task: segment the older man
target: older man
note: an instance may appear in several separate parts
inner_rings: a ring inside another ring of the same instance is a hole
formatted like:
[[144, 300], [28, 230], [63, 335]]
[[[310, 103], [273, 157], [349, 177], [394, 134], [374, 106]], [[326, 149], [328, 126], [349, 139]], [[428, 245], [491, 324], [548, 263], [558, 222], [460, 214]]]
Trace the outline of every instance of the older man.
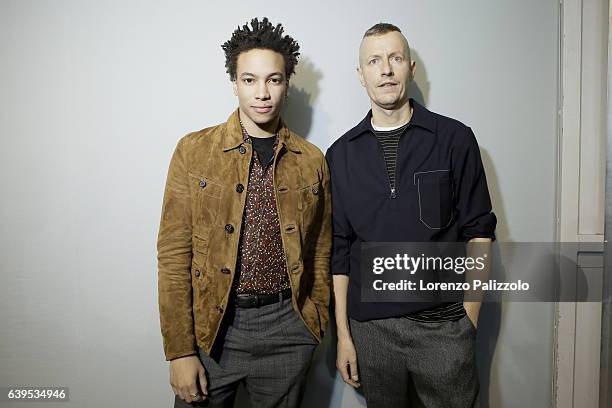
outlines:
[[[464, 408], [478, 406], [479, 389], [474, 346], [480, 301], [368, 303], [361, 301], [360, 248], [363, 242], [465, 242], [484, 241], [486, 246], [494, 237], [496, 218], [492, 211], [488, 189], [477, 142], [470, 128], [455, 120], [431, 112], [408, 96], [408, 88], [416, 69], [407, 40], [395, 25], [380, 23], [366, 31], [360, 46], [358, 76], [371, 101], [371, 109], [360, 123], [337, 140], [327, 151], [332, 183], [333, 237], [332, 268], [338, 341], [337, 366], [345, 382], [355, 387], [362, 385], [368, 408], [407, 407], [411, 399], [418, 398], [428, 408]], [[409, 395], [408, 389], [415, 389], [416, 395]]]

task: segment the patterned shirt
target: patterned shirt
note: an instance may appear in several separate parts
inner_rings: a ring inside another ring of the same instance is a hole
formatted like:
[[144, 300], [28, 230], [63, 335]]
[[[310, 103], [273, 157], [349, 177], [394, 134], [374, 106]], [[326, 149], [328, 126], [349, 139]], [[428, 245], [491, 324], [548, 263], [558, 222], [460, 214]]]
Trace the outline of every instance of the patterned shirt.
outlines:
[[[242, 227], [239, 245], [237, 267], [238, 279], [234, 280], [237, 294], [272, 294], [290, 288], [286, 264], [286, 260], [282, 242], [280, 226], [276, 205], [275, 192], [273, 181], [274, 162], [261, 163], [254, 149], [251, 160], [246, 201], [242, 222]], [[243, 126], [243, 135], [247, 143], [252, 143]], [[274, 152], [278, 145], [278, 135], [275, 135]]]

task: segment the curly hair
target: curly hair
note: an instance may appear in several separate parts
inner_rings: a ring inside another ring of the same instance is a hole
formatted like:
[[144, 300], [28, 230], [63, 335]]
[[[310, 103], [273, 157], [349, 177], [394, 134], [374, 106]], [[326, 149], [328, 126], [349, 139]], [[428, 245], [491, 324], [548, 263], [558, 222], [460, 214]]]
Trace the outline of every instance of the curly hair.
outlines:
[[286, 79], [288, 79], [295, 71], [299, 55], [299, 45], [293, 38], [287, 35], [282, 35], [284, 30], [281, 24], [274, 26], [265, 16], [261, 22], [256, 18], [251, 20], [251, 28], [246, 24], [236, 29], [233, 33], [230, 40], [226, 41], [221, 47], [225, 53], [226, 61], [225, 63], [226, 71], [230, 76], [230, 80], [235, 81], [237, 74], [237, 62], [239, 54], [254, 49], [268, 49], [279, 53], [284, 57]]

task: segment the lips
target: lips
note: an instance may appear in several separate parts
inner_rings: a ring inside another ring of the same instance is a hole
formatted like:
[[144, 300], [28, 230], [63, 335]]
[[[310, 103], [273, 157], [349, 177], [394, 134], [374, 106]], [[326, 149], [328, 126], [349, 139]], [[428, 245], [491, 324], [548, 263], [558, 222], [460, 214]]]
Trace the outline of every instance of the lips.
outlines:
[[252, 108], [258, 113], [262, 114], [269, 113], [272, 109], [272, 107], [270, 106], [253, 106]]
[[379, 87], [390, 87], [395, 86], [398, 84], [394, 82], [385, 82], [381, 84], [380, 83]]

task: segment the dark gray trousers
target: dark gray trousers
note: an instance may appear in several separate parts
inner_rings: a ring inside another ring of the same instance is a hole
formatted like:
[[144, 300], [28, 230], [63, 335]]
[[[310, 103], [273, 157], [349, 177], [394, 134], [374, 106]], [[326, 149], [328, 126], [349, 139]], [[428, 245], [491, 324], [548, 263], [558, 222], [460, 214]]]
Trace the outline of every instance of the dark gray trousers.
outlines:
[[277, 303], [256, 308], [235, 308], [230, 311], [218, 344], [211, 354], [214, 358], [206, 354], [200, 349], [199, 356], [205, 368], [208, 382], [208, 399], [202, 402], [188, 404], [176, 396], [174, 408], [194, 407], [229, 408], [233, 406], [238, 385], [243, 382], [249, 395], [251, 406], [259, 408], [278, 407], [289, 408], [298, 407], [303, 395], [304, 383], [313, 352], [318, 342], [291, 306], [291, 297]]
[[[368, 408], [398, 408], [422, 406], [429, 408], [479, 408], [479, 386], [475, 355], [476, 330], [467, 315], [457, 321], [437, 322], [419, 322], [402, 317], [374, 320], [362, 322], [350, 319], [350, 328], [357, 354], [359, 377]], [[417, 404], [410, 403], [416, 400]]]

